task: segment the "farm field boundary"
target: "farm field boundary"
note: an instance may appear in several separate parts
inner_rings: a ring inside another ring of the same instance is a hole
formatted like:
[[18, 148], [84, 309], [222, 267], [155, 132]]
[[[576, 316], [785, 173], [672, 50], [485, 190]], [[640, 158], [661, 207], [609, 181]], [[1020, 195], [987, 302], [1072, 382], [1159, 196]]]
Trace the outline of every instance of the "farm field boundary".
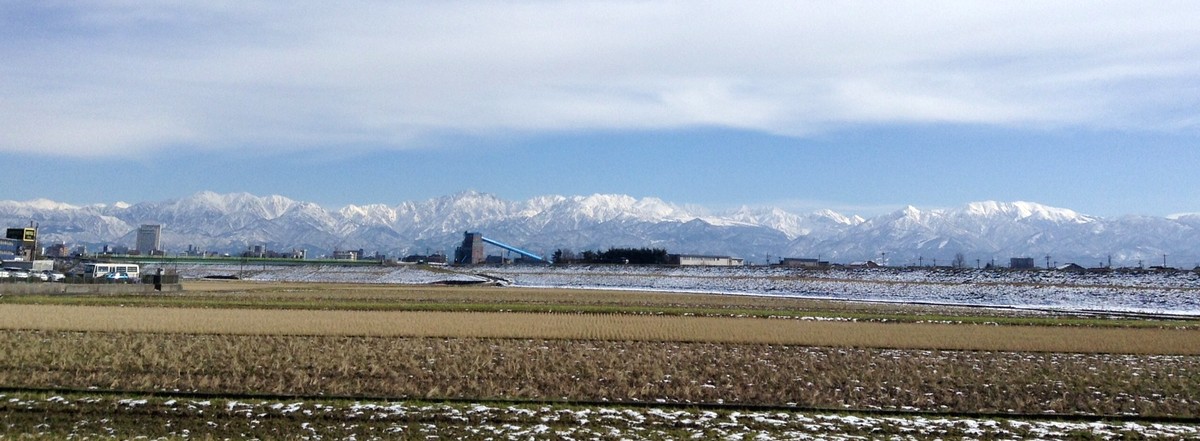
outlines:
[[934, 323], [891, 323], [723, 317], [706, 317], [594, 314], [555, 314], [484, 312], [378, 311], [161, 308], [0, 304], [0, 329], [156, 333], [267, 335], [315, 335], [470, 338], [525, 338], [567, 340], [648, 341], [778, 344], [815, 346], [1041, 352], [1200, 355], [1200, 331], [1184, 329], [961, 325]]

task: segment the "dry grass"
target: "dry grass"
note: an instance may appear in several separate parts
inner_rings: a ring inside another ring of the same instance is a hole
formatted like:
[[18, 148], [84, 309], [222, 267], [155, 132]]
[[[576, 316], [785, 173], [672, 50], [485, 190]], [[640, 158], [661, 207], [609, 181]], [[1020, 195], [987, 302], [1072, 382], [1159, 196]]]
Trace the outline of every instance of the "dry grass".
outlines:
[[966, 412], [1040, 412], [1193, 416], [1200, 413], [1200, 357], [817, 348], [781, 345], [507, 339], [460, 339], [247, 335], [134, 334], [101, 332], [0, 331], [0, 384], [8, 386], [90, 388], [147, 391], [184, 391], [448, 398], [508, 398], [669, 402], [687, 403], [714, 402], [872, 409], [913, 409]]
[[661, 341], [776, 344], [851, 347], [1049, 352], [1154, 354], [1200, 354], [1200, 331], [1188, 329], [1055, 327], [962, 325], [923, 323], [869, 323], [750, 318], [657, 316], [589, 314], [474, 313], [456, 312], [274, 310], [14, 305], [0, 305], [0, 329], [20, 329], [201, 334], [380, 336], [476, 338], [517, 338], [630, 341]]

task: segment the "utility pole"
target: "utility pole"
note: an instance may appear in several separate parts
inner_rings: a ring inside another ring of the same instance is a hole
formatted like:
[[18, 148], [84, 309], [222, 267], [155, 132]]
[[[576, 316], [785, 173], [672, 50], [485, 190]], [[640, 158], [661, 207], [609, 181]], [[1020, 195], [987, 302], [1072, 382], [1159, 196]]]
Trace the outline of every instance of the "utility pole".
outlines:
[[1045, 257], [1046, 261], [1046, 269], [1048, 270], [1051, 268], [1050, 263], [1051, 256], [1050, 255], [1046, 255]]
[[39, 259], [38, 234], [38, 230], [41, 224], [35, 224], [32, 220], [30, 224], [34, 231], [33, 248], [30, 253], [30, 259], [31, 261]]
[[1167, 267], [1167, 254], [1164, 253], [1163, 256], [1163, 268], [1166, 269]]

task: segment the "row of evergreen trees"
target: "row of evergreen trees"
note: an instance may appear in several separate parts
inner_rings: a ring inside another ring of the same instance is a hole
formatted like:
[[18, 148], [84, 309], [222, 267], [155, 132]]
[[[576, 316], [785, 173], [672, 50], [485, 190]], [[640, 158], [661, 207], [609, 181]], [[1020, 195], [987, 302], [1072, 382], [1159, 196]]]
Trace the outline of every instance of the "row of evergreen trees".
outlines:
[[553, 262], [563, 264], [588, 264], [597, 263], [620, 264], [658, 265], [667, 263], [667, 250], [658, 248], [610, 248], [604, 252], [587, 250], [577, 254], [569, 250], [559, 249], [553, 253]]

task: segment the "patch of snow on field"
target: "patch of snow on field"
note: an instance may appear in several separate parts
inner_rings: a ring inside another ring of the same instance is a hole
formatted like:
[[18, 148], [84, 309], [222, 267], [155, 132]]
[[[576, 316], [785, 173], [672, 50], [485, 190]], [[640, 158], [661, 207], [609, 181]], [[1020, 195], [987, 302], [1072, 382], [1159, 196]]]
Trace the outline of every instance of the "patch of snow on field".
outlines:
[[558, 268], [509, 266], [488, 268], [486, 273], [511, 280], [514, 286], [558, 288], [647, 290], [652, 291], [752, 295], [883, 302], [1003, 307], [1084, 312], [1119, 312], [1200, 316], [1200, 275], [1189, 272], [1171, 274], [1165, 273], [1082, 275], [1055, 272], [939, 271], [843, 270], [812, 271], [772, 268], [749, 268], [644, 267], [611, 265]]
[[885, 269], [809, 271], [783, 268], [749, 267], [721, 268], [618, 265], [441, 267], [435, 270], [423, 266], [407, 265], [398, 266], [300, 265], [293, 266], [185, 264], [169, 267], [185, 278], [234, 277], [249, 281], [280, 282], [361, 283], [411, 285], [439, 283], [484, 283], [498, 278], [520, 287], [625, 290], [770, 296], [861, 301], [1000, 307], [1075, 312], [1111, 312], [1200, 316], [1200, 275], [1194, 272], [1081, 274], [1052, 271], [984, 271], [972, 270], [946, 271]]
[[217, 265], [195, 264], [187, 264], [167, 267], [186, 279], [219, 278], [236, 278], [242, 280], [264, 282], [360, 283], [418, 285], [440, 283], [474, 283], [486, 282], [490, 279], [470, 274], [450, 271], [433, 271], [422, 267], [410, 266], [382, 266], [303, 265], [285, 266], [215, 264]]

